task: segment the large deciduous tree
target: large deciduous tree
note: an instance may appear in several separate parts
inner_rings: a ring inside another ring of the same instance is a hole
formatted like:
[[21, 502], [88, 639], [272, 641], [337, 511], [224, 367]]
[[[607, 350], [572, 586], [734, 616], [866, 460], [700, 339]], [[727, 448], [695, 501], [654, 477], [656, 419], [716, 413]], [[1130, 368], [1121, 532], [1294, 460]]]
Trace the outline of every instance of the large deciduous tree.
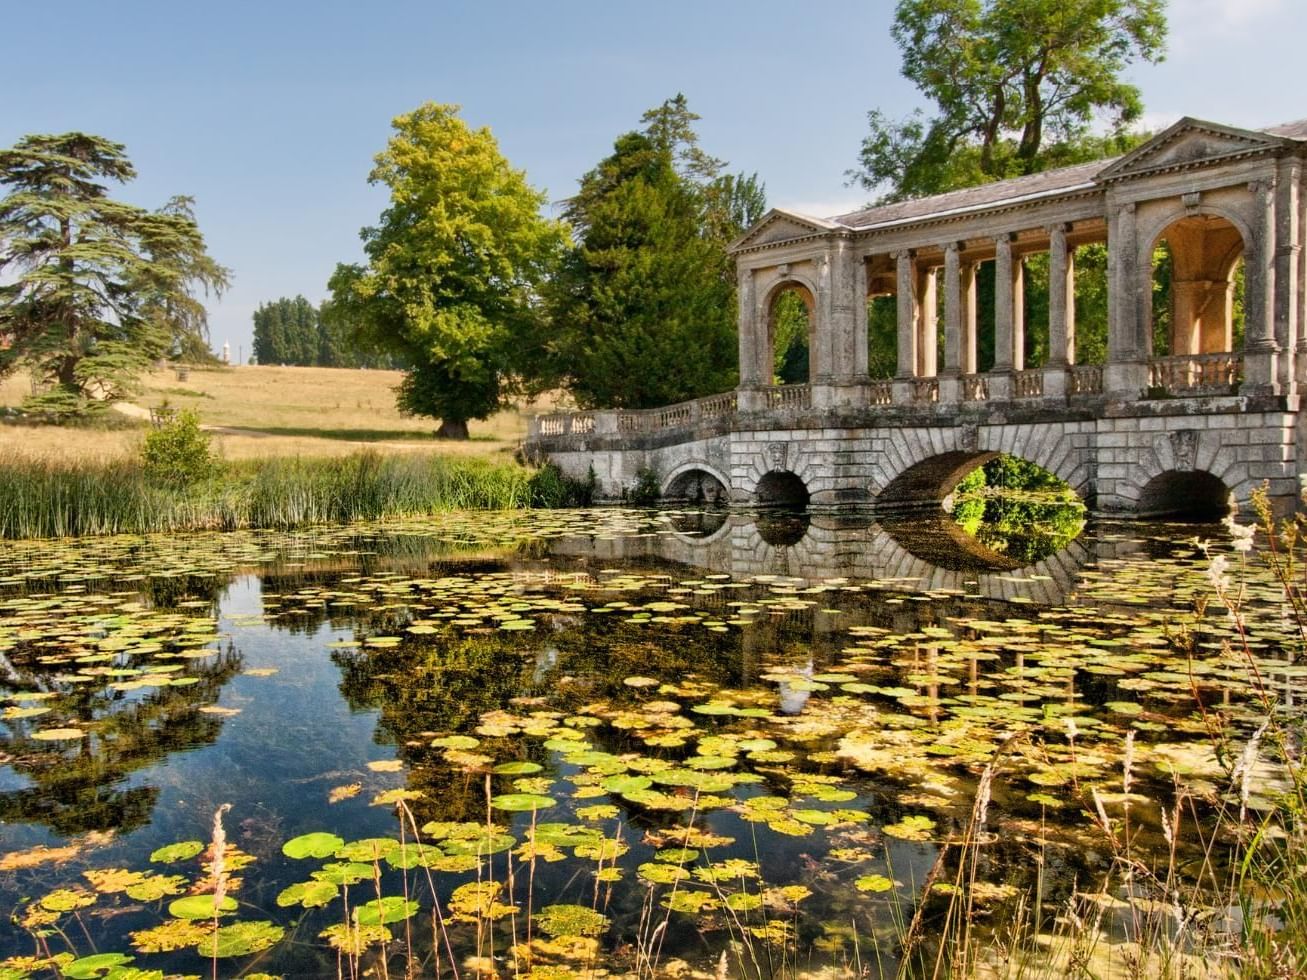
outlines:
[[220, 293], [229, 282], [229, 272], [208, 255], [188, 197], [175, 197], [155, 212], [109, 198], [107, 183], [125, 183], [136, 176], [122, 144], [74, 131], [60, 135], [31, 135], [0, 153], [0, 183], [9, 189], [0, 207], [0, 375], [27, 364], [48, 389], [32, 399], [33, 407], [67, 414], [80, 413], [131, 393], [137, 376], [158, 356], [207, 350], [207, 323], [200, 293]]
[[468, 420], [483, 418], [497, 409], [523, 371], [527, 337], [538, 337], [536, 291], [566, 240], [565, 225], [541, 216], [545, 195], [529, 186], [522, 171], [511, 168], [488, 128], [473, 130], [458, 116], [458, 107], [429, 103], [393, 121], [395, 133], [377, 158], [368, 181], [390, 188], [390, 202], [378, 225], [361, 231], [368, 265], [340, 264], [330, 280], [333, 308], [365, 347], [391, 352], [410, 366], [397, 395], [402, 411], [441, 419], [440, 435], [466, 439]]
[[643, 115], [644, 129], [619, 136], [612, 153], [582, 178], [578, 193], [567, 202], [566, 213], [578, 236], [565, 258], [550, 290], [553, 378], [571, 391], [581, 405], [639, 408], [661, 405], [729, 389], [736, 383], [735, 275], [726, 246], [763, 213], [766, 198], [756, 176], [722, 174], [724, 164], [701, 150], [693, 125], [697, 118], [681, 94]]
[[[1121, 76], [1135, 58], [1154, 63], [1161, 59], [1166, 35], [1165, 0], [899, 0], [892, 33], [903, 54], [903, 72], [935, 106], [933, 116], [918, 112], [897, 122], [876, 109], [869, 114], [870, 132], [863, 142], [859, 168], [849, 174], [867, 188], [895, 201], [1097, 158], [1123, 148], [1122, 137], [1143, 112], [1139, 90]], [[1096, 123], [1108, 132], [1106, 136], [1092, 134]]]

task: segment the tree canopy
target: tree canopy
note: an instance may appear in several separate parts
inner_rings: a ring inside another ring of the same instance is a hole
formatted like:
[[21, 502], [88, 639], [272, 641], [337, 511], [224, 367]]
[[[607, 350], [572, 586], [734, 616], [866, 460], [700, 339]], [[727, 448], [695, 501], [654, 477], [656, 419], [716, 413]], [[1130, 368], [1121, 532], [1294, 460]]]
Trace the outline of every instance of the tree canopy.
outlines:
[[393, 120], [394, 135], [376, 160], [368, 181], [390, 188], [390, 202], [377, 225], [361, 232], [368, 264], [339, 264], [331, 279], [332, 307], [362, 346], [392, 353], [410, 366], [399, 391], [399, 407], [408, 413], [442, 419], [441, 434], [466, 438], [466, 422], [495, 412], [524, 370], [530, 338], [539, 337], [537, 290], [567, 239], [564, 224], [541, 216], [545, 197], [527, 183], [524, 173], [511, 167], [488, 128], [472, 130], [458, 115], [458, 106], [429, 103]]
[[[1128, 129], [1143, 113], [1139, 89], [1122, 78], [1123, 71], [1138, 58], [1153, 63], [1162, 59], [1166, 35], [1165, 0], [899, 0], [892, 33], [903, 54], [903, 72], [934, 105], [932, 116], [919, 111], [897, 122], [877, 109], [869, 113], [870, 132], [863, 142], [858, 168], [849, 175], [887, 201], [919, 196], [1103, 157], [1128, 148]], [[1094, 135], [1095, 123], [1106, 128], [1106, 135]]]
[[0, 375], [26, 363], [48, 389], [32, 400], [33, 407], [63, 413], [82, 412], [129, 394], [138, 375], [160, 356], [207, 350], [207, 322], [200, 294], [221, 293], [231, 274], [209, 256], [194, 216], [192, 198], [178, 196], [153, 211], [110, 199], [108, 183], [128, 183], [136, 174], [123, 145], [97, 136], [72, 132], [59, 135], [30, 135], [0, 153], [0, 182], [10, 190], [0, 203], [0, 340]]
[[728, 389], [736, 382], [735, 275], [726, 246], [765, 211], [765, 192], [755, 176], [723, 174], [724, 164], [701, 149], [693, 125], [698, 119], [681, 94], [642, 116], [643, 129], [619, 136], [612, 153], [586, 174], [564, 210], [578, 237], [564, 257], [548, 296], [553, 328], [548, 342], [552, 368], [548, 380], [566, 386], [582, 405], [639, 408], [671, 403]]

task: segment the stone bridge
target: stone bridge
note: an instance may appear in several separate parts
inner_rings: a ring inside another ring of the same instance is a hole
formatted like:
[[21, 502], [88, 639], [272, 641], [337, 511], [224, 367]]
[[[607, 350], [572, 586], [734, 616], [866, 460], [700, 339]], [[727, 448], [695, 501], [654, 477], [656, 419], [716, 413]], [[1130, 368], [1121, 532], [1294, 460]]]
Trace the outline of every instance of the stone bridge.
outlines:
[[[1146, 516], [1223, 508], [1231, 496], [1242, 503], [1263, 482], [1283, 509], [1296, 499], [1304, 447], [1299, 411], [1300, 387], [1307, 383], [1306, 122], [1251, 131], [1186, 118], [1124, 156], [823, 220], [774, 209], [733, 246], [738, 271], [740, 384], [735, 391], [657, 409], [568, 412], [535, 418], [526, 449], [580, 478], [593, 466], [601, 498], [621, 499], [644, 470], [656, 474], [665, 497], [750, 504], [873, 505], [885, 510], [944, 499], [964, 474], [1000, 452], [1024, 458], [1062, 477], [1099, 512]], [[777, 309], [792, 294], [807, 312], [808, 383], [775, 385]], [[886, 310], [896, 325], [892, 350], [877, 350], [876, 364], [894, 364], [893, 377], [871, 377], [869, 310]], [[1075, 289], [1077, 261], [1105, 263], [1106, 297], [1097, 306]], [[1105, 351], [1077, 345], [1076, 322], [1105, 314]]]

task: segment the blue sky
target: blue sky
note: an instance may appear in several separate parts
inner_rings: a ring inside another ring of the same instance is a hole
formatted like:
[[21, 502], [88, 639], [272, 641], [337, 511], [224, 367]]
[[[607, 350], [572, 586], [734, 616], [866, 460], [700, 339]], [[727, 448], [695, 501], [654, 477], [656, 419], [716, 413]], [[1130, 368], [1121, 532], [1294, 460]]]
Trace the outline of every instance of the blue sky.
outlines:
[[[335, 263], [360, 258], [358, 231], [384, 208], [384, 192], [365, 183], [372, 156], [385, 145], [391, 118], [426, 101], [458, 103], [470, 124], [491, 126], [508, 158], [555, 201], [573, 192], [578, 177], [606, 154], [617, 134], [636, 126], [643, 111], [681, 90], [702, 118], [699, 129], [704, 149], [765, 181], [770, 203], [825, 216], [859, 206], [866, 195], [844, 185], [873, 106], [901, 116], [919, 103], [914, 89], [899, 76], [899, 55], [889, 36], [892, 0], [830, 0], [809, 6], [771, 0], [667, 0], [643, 5], [611, 0], [543, 3], [436, 0], [193, 3], [2, 0], [0, 15], [7, 36], [0, 88], [0, 144], [9, 145], [26, 133], [81, 129], [124, 142], [141, 176], [119, 196], [152, 207], [176, 193], [192, 194], [212, 255], [235, 272], [234, 287], [209, 309], [212, 344], [250, 353], [250, 315], [260, 302], [298, 293], [319, 301]], [[1167, 61], [1131, 71], [1145, 96], [1150, 127], [1187, 114], [1240, 125], [1264, 125], [1307, 116], [1307, 97], [1299, 81], [1307, 32], [1307, 4], [1299, 0], [1171, 0], [1171, 41]]]

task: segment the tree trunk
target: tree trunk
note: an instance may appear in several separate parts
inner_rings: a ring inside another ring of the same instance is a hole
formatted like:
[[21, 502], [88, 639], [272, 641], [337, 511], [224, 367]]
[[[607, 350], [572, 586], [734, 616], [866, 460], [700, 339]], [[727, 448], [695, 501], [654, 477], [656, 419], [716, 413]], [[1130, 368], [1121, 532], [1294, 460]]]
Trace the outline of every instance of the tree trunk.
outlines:
[[436, 438], [443, 439], [468, 440], [469, 436], [467, 421], [459, 419], [443, 419], [436, 433]]

